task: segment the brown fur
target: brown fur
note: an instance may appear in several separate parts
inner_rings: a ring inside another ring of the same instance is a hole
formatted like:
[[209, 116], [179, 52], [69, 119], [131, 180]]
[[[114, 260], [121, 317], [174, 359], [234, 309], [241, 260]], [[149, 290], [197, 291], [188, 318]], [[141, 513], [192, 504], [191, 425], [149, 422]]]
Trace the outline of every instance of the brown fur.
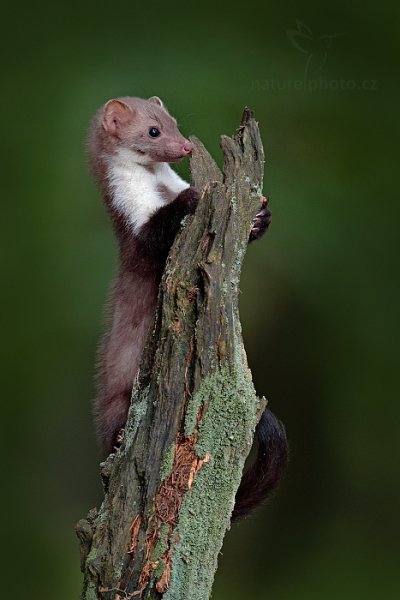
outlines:
[[101, 343], [99, 351], [98, 395], [95, 406], [99, 435], [106, 449], [111, 452], [117, 432], [124, 427], [129, 406], [132, 386], [134, 378], [137, 372], [148, 332], [153, 320], [159, 281], [158, 273], [144, 273], [137, 269], [131, 268], [123, 256], [108, 306], [107, 317], [107, 331]]
[[[106, 332], [100, 345], [98, 356], [97, 395], [95, 406], [98, 434], [107, 453], [113, 450], [119, 431], [124, 427], [130, 402], [132, 384], [138, 370], [146, 338], [154, 316], [159, 283], [166, 256], [181, 219], [186, 213], [193, 211], [192, 193], [180, 195], [176, 199], [169, 189], [164, 186], [160, 190], [167, 203], [146, 225], [139, 235], [134, 235], [122, 214], [114, 209], [108, 178], [108, 165], [118, 148], [131, 148], [151, 161], [143, 166], [152, 174], [154, 162], [174, 162], [190, 152], [191, 145], [179, 132], [175, 120], [156, 97], [147, 100], [125, 97], [107, 102], [96, 114], [92, 122], [88, 138], [88, 148], [91, 169], [103, 192], [104, 201], [113, 223], [119, 246], [119, 266], [117, 275], [107, 307]], [[158, 139], [148, 139], [148, 127], [162, 127], [163, 135]], [[152, 229], [168, 230], [168, 241], [158, 239], [159, 234]]]

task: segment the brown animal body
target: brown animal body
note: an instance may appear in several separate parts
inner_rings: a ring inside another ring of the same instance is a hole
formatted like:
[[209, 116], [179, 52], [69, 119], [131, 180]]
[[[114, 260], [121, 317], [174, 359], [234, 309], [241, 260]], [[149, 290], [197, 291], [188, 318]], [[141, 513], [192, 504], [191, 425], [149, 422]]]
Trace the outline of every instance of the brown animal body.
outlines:
[[[88, 146], [91, 169], [103, 193], [104, 201], [114, 226], [119, 246], [119, 262], [117, 275], [107, 309], [107, 330], [100, 345], [97, 381], [98, 393], [95, 402], [95, 411], [98, 435], [106, 452], [113, 452], [121, 441], [129, 407], [133, 382], [138, 370], [145, 342], [154, 317], [159, 284], [168, 253], [184, 216], [195, 211], [198, 200], [198, 192], [179, 177], [169, 164], [187, 156], [192, 150], [192, 144], [181, 135], [173, 118], [158, 97], [144, 99], [124, 97], [107, 102], [96, 114], [92, 122], [88, 139]], [[258, 427], [259, 450], [256, 462], [246, 475], [238, 491], [234, 517], [241, 517], [264, 498], [275, 486], [287, 462], [287, 446], [284, 428], [268, 409], [264, 414]], [[271, 221], [266, 199], [262, 198], [260, 209], [256, 217], [249, 241], [261, 237]]]

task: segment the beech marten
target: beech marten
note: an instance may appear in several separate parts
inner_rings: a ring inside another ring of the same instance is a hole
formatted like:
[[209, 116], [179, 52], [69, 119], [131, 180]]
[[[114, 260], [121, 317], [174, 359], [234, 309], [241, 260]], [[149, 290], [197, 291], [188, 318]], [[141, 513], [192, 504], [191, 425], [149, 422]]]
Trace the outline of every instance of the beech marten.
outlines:
[[[98, 433], [105, 451], [110, 454], [121, 443], [131, 397], [132, 383], [138, 370], [147, 335], [154, 318], [159, 285], [167, 256], [184, 215], [194, 213], [199, 197], [199, 192], [179, 177], [169, 164], [180, 160], [192, 152], [192, 145], [179, 131], [175, 120], [157, 96], [146, 99], [124, 97], [110, 100], [98, 110], [91, 124], [88, 140], [88, 146], [91, 169], [103, 193], [104, 201], [114, 226], [119, 245], [119, 266], [108, 309], [108, 327], [99, 350], [98, 393], [95, 406]], [[259, 445], [258, 456], [254, 464], [246, 473], [238, 490], [233, 518], [241, 517], [262, 501], [277, 484], [286, 465], [288, 452], [284, 427], [267, 408], [257, 427]], [[261, 237], [268, 227], [272, 216], [263, 197], [250, 236], [250, 241]]]

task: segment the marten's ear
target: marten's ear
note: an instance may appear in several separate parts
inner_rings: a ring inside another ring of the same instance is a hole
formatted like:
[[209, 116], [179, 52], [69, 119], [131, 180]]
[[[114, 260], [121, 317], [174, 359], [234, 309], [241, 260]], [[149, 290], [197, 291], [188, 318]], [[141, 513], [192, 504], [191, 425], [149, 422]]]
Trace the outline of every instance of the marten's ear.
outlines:
[[114, 99], [112, 99], [105, 104], [103, 112], [103, 126], [105, 130], [113, 135], [117, 135], [121, 127], [122, 127], [131, 121], [134, 115], [134, 110], [129, 105], [122, 101]]
[[163, 103], [161, 99], [160, 98], [156, 96], [153, 96], [149, 98], [148, 101], [158, 105], [159, 106], [165, 108]]

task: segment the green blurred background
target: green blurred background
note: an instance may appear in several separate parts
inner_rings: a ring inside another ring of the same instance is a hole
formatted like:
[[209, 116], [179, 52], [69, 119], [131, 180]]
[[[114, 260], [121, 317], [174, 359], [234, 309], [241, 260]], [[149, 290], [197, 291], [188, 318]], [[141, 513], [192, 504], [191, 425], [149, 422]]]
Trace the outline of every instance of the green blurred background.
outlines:
[[[81, 580], [78, 549], [73, 530], [75, 522], [101, 501], [97, 451], [90, 411], [95, 350], [101, 330], [102, 307], [116, 261], [115, 243], [98, 193], [87, 172], [84, 151], [85, 132], [92, 113], [107, 99], [124, 94], [162, 97], [186, 135], [196, 133], [219, 161], [219, 134], [235, 132], [244, 104], [252, 107], [260, 123], [267, 157], [264, 192], [270, 195], [274, 221], [268, 236], [248, 250], [242, 279], [241, 314], [249, 360], [258, 392], [267, 396], [274, 411], [286, 422], [293, 458], [276, 500], [227, 534], [212, 597], [218, 600], [254, 599], [283, 600], [390, 599], [398, 597], [399, 489], [398, 315], [399, 293], [397, 241], [400, 215], [397, 190], [398, 102], [398, 5], [339, 1], [323, 6], [315, 0], [247, 6], [217, 4], [105, 2], [83, 4], [2, 3], [2, 87], [1, 160], [3, 168], [2, 337], [3, 505], [2, 595], [45, 600], [78, 598]], [[187, 176], [187, 163], [178, 168]]]

